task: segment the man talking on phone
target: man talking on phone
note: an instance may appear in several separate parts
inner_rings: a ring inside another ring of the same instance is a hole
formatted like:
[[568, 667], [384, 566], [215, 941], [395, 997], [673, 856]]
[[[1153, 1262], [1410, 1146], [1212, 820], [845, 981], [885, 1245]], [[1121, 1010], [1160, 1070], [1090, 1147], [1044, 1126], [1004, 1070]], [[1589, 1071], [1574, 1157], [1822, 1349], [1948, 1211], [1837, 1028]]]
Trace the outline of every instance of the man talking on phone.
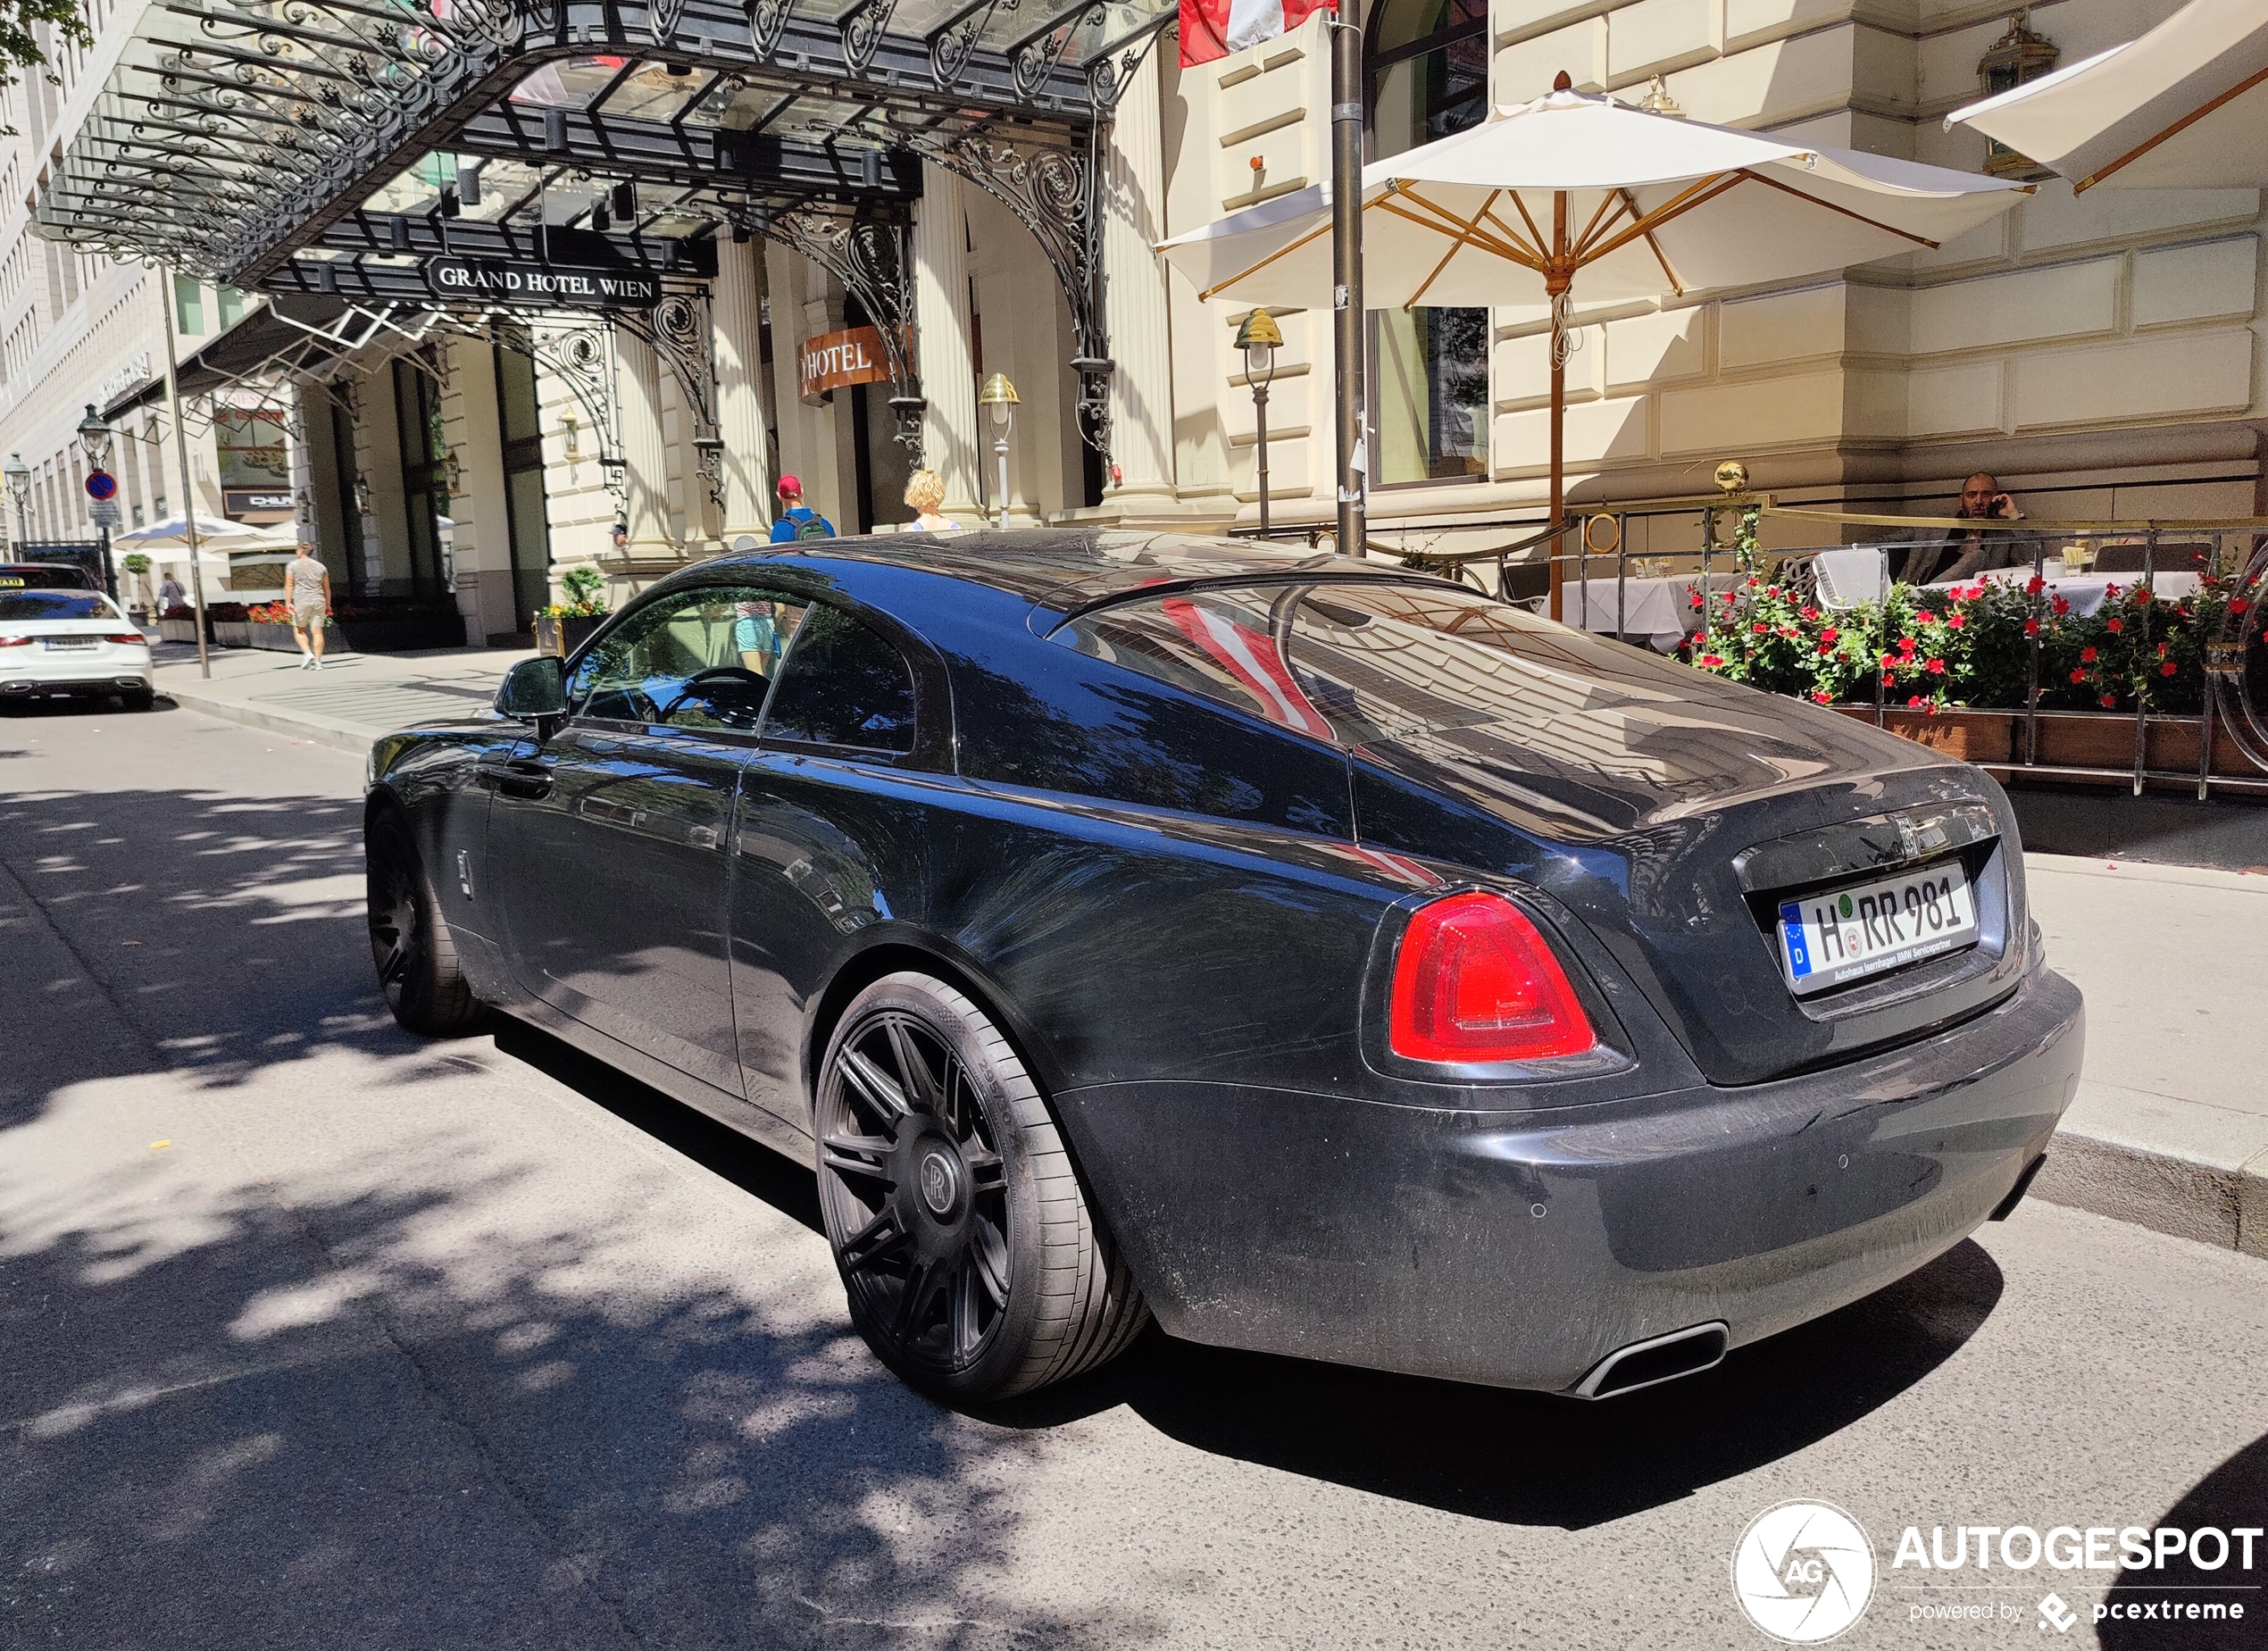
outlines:
[[[1896, 577], [1908, 585], [1964, 581], [1987, 571], [2014, 566], [2030, 561], [2030, 544], [2019, 544], [2019, 535], [1976, 530], [1917, 529], [1897, 536], [1897, 541], [1911, 546]], [[1990, 473], [1979, 471], [1965, 479], [1955, 516], [1964, 520], [2022, 521], [2022, 512]]]

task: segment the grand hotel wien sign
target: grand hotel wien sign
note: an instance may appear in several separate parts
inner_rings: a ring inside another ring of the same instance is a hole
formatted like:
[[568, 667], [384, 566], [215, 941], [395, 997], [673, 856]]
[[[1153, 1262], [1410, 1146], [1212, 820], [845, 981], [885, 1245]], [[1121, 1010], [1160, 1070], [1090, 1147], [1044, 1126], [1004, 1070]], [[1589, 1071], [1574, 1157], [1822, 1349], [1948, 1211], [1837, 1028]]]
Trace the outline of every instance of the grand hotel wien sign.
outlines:
[[435, 256], [423, 261], [422, 272], [428, 288], [437, 299], [580, 309], [651, 309], [662, 301], [664, 289], [659, 274], [633, 268], [570, 267], [529, 261]]

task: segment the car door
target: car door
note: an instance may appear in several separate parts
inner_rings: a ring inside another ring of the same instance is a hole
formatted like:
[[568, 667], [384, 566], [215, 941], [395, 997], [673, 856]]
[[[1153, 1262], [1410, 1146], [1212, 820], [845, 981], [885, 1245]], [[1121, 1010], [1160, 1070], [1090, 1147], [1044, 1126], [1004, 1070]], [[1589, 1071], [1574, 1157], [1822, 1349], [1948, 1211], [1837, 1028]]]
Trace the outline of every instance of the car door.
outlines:
[[727, 948], [731, 830], [739, 770], [750, 755], [777, 648], [771, 636], [791, 630], [801, 605], [764, 614], [773, 593], [739, 583], [675, 590], [635, 610], [599, 638], [570, 674], [565, 722], [546, 740], [524, 742], [497, 770], [489, 836], [515, 975], [524, 990], [622, 1042], [733, 1095], [742, 1096]]
[[951, 787], [949, 712], [941, 666], [910, 637], [830, 603], [813, 605], [784, 657], [764, 717], [759, 749], [744, 768], [736, 833], [732, 940], [735, 1012], [749, 1099], [802, 1130], [811, 1123], [799, 1062], [810, 1004], [871, 924], [921, 917], [907, 907], [923, 898], [937, 789]]

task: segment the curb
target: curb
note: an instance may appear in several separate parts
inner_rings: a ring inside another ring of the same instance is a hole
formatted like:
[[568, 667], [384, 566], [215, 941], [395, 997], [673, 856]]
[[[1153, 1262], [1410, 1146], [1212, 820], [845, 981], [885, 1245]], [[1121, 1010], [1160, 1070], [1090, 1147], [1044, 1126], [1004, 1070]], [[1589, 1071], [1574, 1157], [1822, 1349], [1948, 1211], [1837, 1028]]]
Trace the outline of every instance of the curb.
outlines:
[[2214, 1247], [2268, 1260], [2268, 1150], [2236, 1168], [2077, 1133], [2058, 1131], [2029, 1196]]
[[251, 707], [230, 699], [161, 685], [158, 692], [181, 708], [246, 726], [307, 739], [312, 743], [364, 755], [379, 734], [295, 718], [291, 715]]

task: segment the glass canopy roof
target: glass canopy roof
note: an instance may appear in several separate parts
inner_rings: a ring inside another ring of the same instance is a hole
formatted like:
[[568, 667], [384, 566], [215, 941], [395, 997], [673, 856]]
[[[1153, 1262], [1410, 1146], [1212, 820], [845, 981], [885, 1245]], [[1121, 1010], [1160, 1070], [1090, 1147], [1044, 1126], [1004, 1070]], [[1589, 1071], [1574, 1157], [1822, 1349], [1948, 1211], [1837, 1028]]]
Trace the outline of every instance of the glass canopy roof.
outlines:
[[738, 212], [884, 202], [919, 192], [909, 149], [936, 154], [969, 141], [1080, 151], [1127, 74], [1175, 13], [1168, 0], [863, 0], [845, 11], [833, 0], [154, 0], [37, 204], [41, 233], [91, 248], [153, 258], [238, 285], [254, 285], [303, 249], [359, 256], [410, 246], [370, 246], [372, 219], [424, 218], [471, 237], [540, 223], [662, 238], [699, 236]]

